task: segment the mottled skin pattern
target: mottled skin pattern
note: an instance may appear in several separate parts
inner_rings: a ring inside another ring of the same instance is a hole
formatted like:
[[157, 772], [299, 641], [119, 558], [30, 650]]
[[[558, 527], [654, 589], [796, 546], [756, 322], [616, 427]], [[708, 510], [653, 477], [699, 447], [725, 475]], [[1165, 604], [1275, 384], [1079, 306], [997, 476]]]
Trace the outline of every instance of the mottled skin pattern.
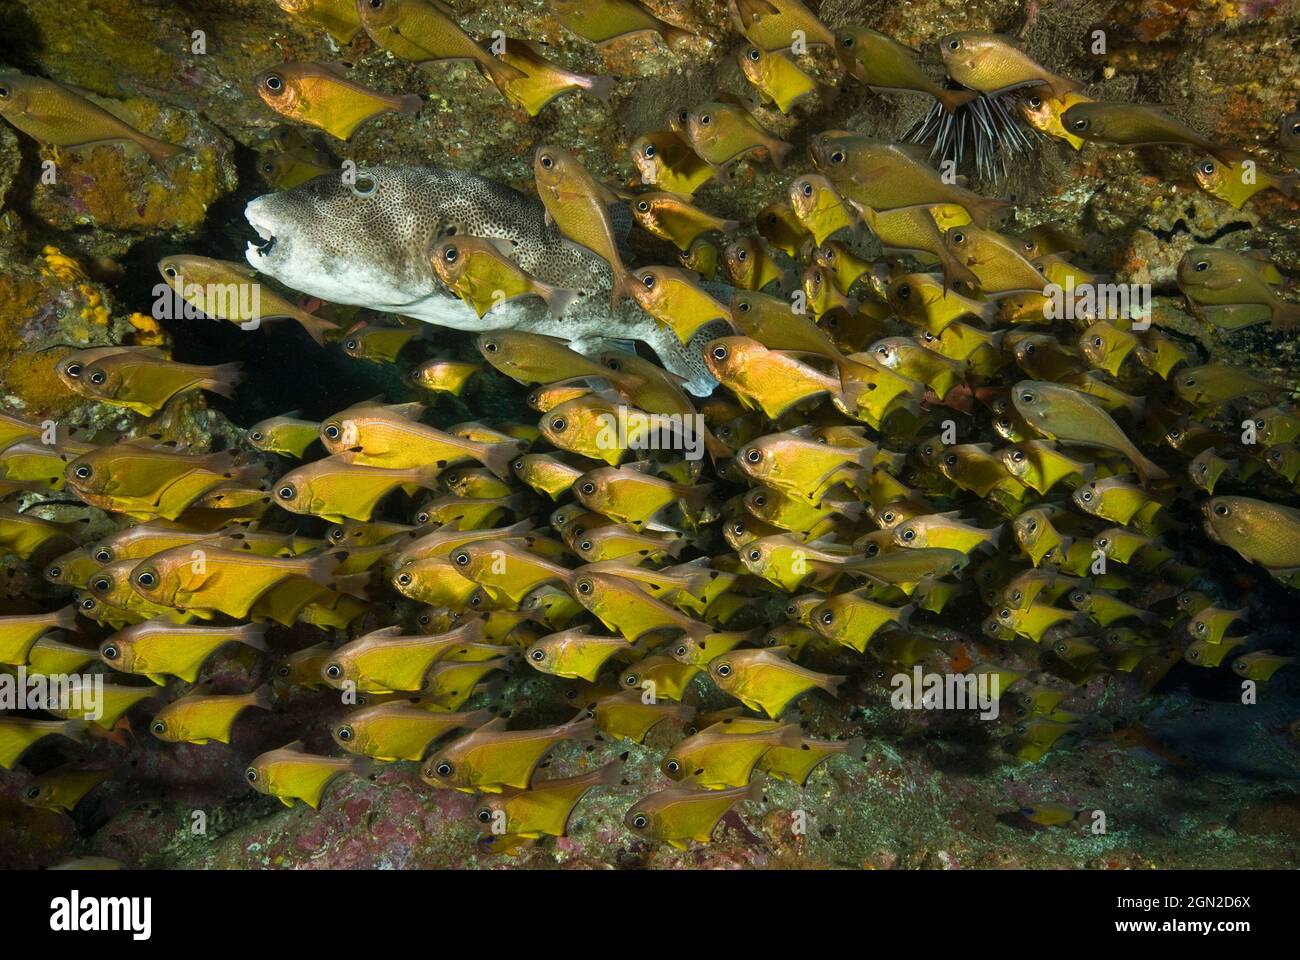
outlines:
[[[245, 254], [251, 266], [293, 288], [330, 302], [362, 306], [467, 331], [515, 329], [563, 337], [584, 354], [607, 348], [610, 340], [640, 340], [654, 350], [666, 368], [688, 381], [688, 389], [700, 396], [709, 393], [715, 383], [702, 362], [700, 347], [716, 334], [703, 331], [685, 348], [632, 302], [610, 309], [611, 271], [601, 258], [566, 241], [553, 224], [547, 224], [541, 202], [509, 187], [471, 174], [429, 167], [380, 167], [357, 171], [355, 185], [336, 175], [323, 176], [292, 190], [260, 197], [249, 203], [244, 214], [266, 244], [249, 243]], [[560, 319], [553, 318], [539, 299], [504, 303], [480, 319], [439, 281], [428, 259], [434, 244], [444, 237], [461, 234], [510, 240], [518, 264], [545, 283], [583, 291]]]

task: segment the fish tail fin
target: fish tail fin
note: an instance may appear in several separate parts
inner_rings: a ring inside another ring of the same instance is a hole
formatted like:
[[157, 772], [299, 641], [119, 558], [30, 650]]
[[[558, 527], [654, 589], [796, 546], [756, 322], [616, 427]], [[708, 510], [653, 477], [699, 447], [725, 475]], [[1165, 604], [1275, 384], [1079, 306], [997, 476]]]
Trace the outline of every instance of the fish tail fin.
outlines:
[[423, 108], [424, 103], [422, 97], [417, 94], [412, 93], [399, 96], [398, 101], [397, 112], [409, 116], [417, 116]]
[[617, 82], [612, 76], [591, 76], [586, 88], [587, 92], [607, 106], [611, 104], [612, 98]]
[[979, 96], [978, 91], [968, 90], [943, 90], [934, 97], [949, 114], [955, 114], [959, 108], [969, 103]]
[[187, 152], [183, 147], [153, 138], [143, 136], [135, 142], [148, 154], [155, 165], [165, 172], [171, 160], [179, 154]]
[[679, 557], [689, 544], [689, 539], [683, 535], [667, 542], [664, 547], [665, 551], [670, 557], [675, 558]]
[[349, 771], [355, 775], [362, 778], [368, 778], [375, 770], [378, 764], [373, 758], [367, 757], [354, 757], [350, 759], [349, 767]]
[[849, 678], [845, 675], [825, 675], [819, 680], [817, 685], [833, 696], [837, 696], [840, 686]]
[[268, 682], [261, 685], [251, 692], [250, 697], [249, 705], [256, 708], [271, 711], [274, 709], [274, 703], [272, 685]]
[[803, 732], [797, 723], [790, 723], [780, 729], [774, 745], [791, 749], [798, 749], [802, 747], [803, 741]]
[[348, 555], [347, 551], [335, 551], [306, 559], [303, 575], [309, 579], [323, 586], [330, 586], [335, 572]]
[[245, 380], [241, 362], [232, 362], [211, 367], [205, 383], [205, 389], [228, 398], [233, 398], [236, 386]]
[[1277, 300], [1275, 298], [1272, 308], [1272, 324], [1271, 329], [1275, 331], [1290, 331], [1300, 325], [1300, 304]]
[[846, 756], [860, 757], [866, 747], [866, 739], [862, 736], [855, 736], [843, 741], [842, 753]]
[[586, 716], [585, 710], [580, 714], [562, 727], [565, 738], [580, 741], [594, 739], [597, 732], [596, 719]]
[[776, 141], [769, 149], [772, 164], [778, 172], [783, 169], [787, 157], [794, 148], [794, 144], [784, 141]]
[[1155, 480], [1165, 480], [1169, 478], [1169, 474], [1151, 460], [1138, 453], [1134, 464], [1144, 482], [1149, 482]]
[[900, 629], [905, 629], [909, 626], [912, 616], [917, 609], [917, 605], [913, 603], [909, 603], [898, 609], [897, 620]]
[[561, 318], [569, 306], [581, 296], [581, 292], [575, 289], [549, 286], [539, 288], [539, 294], [546, 303], [550, 314], [557, 319]]
[[79, 743], [84, 742], [91, 729], [91, 723], [83, 719], [71, 719], [63, 722], [60, 734], [65, 737]]
[[617, 308], [624, 299], [634, 299], [631, 292], [636, 278], [624, 267], [620, 264], [616, 265], [611, 264], [614, 274], [614, 281], [611, 293], [611, 305]]
[[714, 486], [711, 482], [687, 488], [682, 494], [681, 500], [693, 509], [701, 509], [708, 504]]
[[993, 198], [982, 198], [977, 202], [971, 199], [965, 204], [967, 211], [976, 225], [982, 228], [989, 228], [990, 224], [1000, 221], [1011, 205], [1009, 201]]
[[1292, 174], [1279, 177], [1276, 180], [1276, 189], [1288, 198], [1293, 198], [1296, 194], [1296, 189], [1299, 182], [1300, 184], [1300, 175]]
[[77, 607], [74, 603], [69, 605], [57, 611], [54, 626], [72, 631], [76, 625]]
[[318, 317], [304, 310], [296, 310], [293, 317], [306, 331], [319, 346], [324, 346], [326, 335], [331, 332], [337, 330], [337, 325], [333, 322], [322, 317]]
[[625, 763], [629, 756], [629, 752], [625, 752], [618, 757], [603, 766], [596, 771], [598, 775], [595, 785], [612, 786], [617, 786], [622, 783]]
[[980, 285], [979, 279], [970, 269], [955, 258], [945, 249], [941, 259], [944, 283], [945, 289], [953, 289], [954, 285], [959, 282], [965, 284], [968, 290], [978, 290]]
[[496, 443], [485, 443], [481, 452], [480, 460], [487, 469], [500, 479], [509, 481], [512, 477], [511, 465], [515, 457], [527, 450], [527, 444], [522, 441], [518, 443], [500, 442]]
[[704, 434], [704, 441], [706, 449], [711, 459], [716, 462], [728, 459], [734, 455], [734, 451], [726, 444], [718, 438], [706, 426]]
[[461, 718], [461, 728], [475, 728], [480, 727], [492, 720], [494, 716], [493, 712], [489, 709], [484, 708], [465, 713]]
[[265, 623], [249, 623], [239, 629], [237, 640], [257, 650], [264, 652], [269, 651], [264, 639], [266, 628]]

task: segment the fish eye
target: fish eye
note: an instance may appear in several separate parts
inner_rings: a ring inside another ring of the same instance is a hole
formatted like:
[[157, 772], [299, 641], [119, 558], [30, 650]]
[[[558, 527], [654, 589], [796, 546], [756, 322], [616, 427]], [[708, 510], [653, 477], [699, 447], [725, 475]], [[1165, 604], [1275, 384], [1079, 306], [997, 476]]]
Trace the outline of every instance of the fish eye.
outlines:
[[359, 344], [358, 340], [354, 338], [350, 338], [344, 342], [343, 346], [346, 351], [351, 352], [357, 350]]
[[1087, 129], [1089, 125], [1089, 121], [1085, 118], [1079, 118], [1071, 123], [1071, 127], [1073, 130], [1081, 132]]
[[756, 463], [760, 461], [763, 456], [760, 449], [752, 447], [747, 450], [745, 455], [747, 460], [752, 463]]
[[1092, 492], [1087, 490], [1080, 491], [1080, 498], [1085, 502], [1091, 502], [1093, 498]]
[[955, 39], [951, 39], [947, 42], [947, 46], [949, 50], [954, 51], [960, 49], [960, 40], [953, 38]]
[[54, 579], [60, 578], [62, 572], [60, 567], [55, 565], [48, 568], [46, 572], [47, 577]]
[[409, 573], [402, 573], [395, 578], [399, 586], [409, 586], [412, 580], [412, 579]]
[[650, 208], [649, 202], [642, 200], [637, 203], [637, 209], [641, 212], [648, 212]]
[[741, 535], [747, 530], [743, 521], [738, 521], [733, 524], [732, 530], [735, 535]]
[[440, 776], [445, 777], [451, 775], [454, 769], [453, 765], [447, 761], [443, 760], [435, 768], [435, 772]]
[[1036, 353], [1036, 345], [1032, 342], [1025, 345], [1024, 352], [1029, 355], [1032, 355]]
[[292, 673], [290, 668], [287, 664], [283, 664], [277, 668], [277, 675], [283, 677], [287, 677]]
[[1296, 122], [1291, 125], [1290, 132], [1294, 135], [1300, 135], [1300, 122]]
[[592, 592], [593, 586], [592, 582], [588, 579], [583, 579], [577, 582], [577, 589], [579, 593], [585, 594], [589, 594]]
[[584, 553], [593, 549], [593, 543], [588, 538], [579, 543], [579, 550]]
[[913, 528], [905, 528], [900, 535], [904, 541], [909, 542], [915, 539], [916, 533]]
[[263, 434], [259, 431], [254, 431], [249, 434], [250, 440], [254, 442], [261, 442], [263, 439]]
[[567, 424], [565, 419], [561, 417], [557, 417], [552, 420], [551, 425], [553, 431], [557, 433], [562, 433], [565, 431]]
[[0, 99], [8, 99], [10, 95], [10, 89], [6, 86], [0, 86]]
[[1035, 394], [1031, 392], [1024, 392], [1021, 397], [1022, 403], [1031, 404], [1035, 402]]
[[761, 507], [766, 505], [767, 500], [765, 496], [761, 494], [754, 496], [753, 501], [754, 505]]
[[103, 577], [104, 578], [99, 578], [92, 584], [92, 588], [95, 592], [102, 593], [108, 592], [112, 586], [112, 582], [109, 578]]
[[1103, 337], [1098, 336], [1093, 339], [1093, 345], [1096, 347], [1101, 347], [1103, 344]]
[[677, 773], [681, 768], [680, 762], [674, 759], [668, 759], [664, 764], [666, 772], [670, 773]]
[[[326, 437], [331, 440], [337, 440], [341, 435], [341, 431], [338, 425], [331, 423], [326, 426], [323, 431]], [[349, 342], [353, 343], [356, 341], [351, 341]]]
[[152, 732], [156, 735], [161, 735], [167, 730], [164, 722], [160, 720], [155, 720], [151, 726]]
[[630, 673], [624, 676], [623, 681], [628, 687], [635, 687], [638, 683], [638, 676], [634, 673]]
[[541, 166], [548, 170], [554, 167], [554, 159], [548, 154], [543, 153], [539, 159]]
[[909, 284], [903, 283], [897, 289], [897, 295], [899, 299], [906, 300], [910, 298], [912, 291]]
[[444, 249], [443, 258], [447, 263], [454, 263], [458, 258], [458, 249], [454, 246], [448, 246]]
[[245, 774], [246, 780], [250, 783], [255, 783], [258, 779], [258, 773], [256, 769], [251, 767], [246, 770]]
[[645, 829], [648, 824], [648, 820], [644, 814], [638, 814], [632, 821], [632, 825], [637, 829]]
[[1230, 508], [1224, 503], [1214, 504], [1213, 511], [1217, 516], [1224, 517], [1228, 517], [1231, 512]]
[[331, 530], [329, 534], [329, 538], [337, 542], [343, 540], [345, 533], [341, 528], [336, 528], [338, 529]]
[[70, 377], [75, 378], [79, 376], [83, 368], [81, 364], [77, 363], [71, 363], [64, 368], [64, 372]]
[[754, 549], [749, 552], [749, 559], [753, 561], [758, 561], [761, 557], [761, 551], [758, 549]]
[[277, 489], [277, 496], [281, 499], [287, 501], [293, 500], [295, 496], [295, 489], [291, 484], [286, 484]]
[[581, 492], [588, 495], [594, 494], [596, 488], [594, 484], [589, 481], [582, 485]]
[[112, 561], [112, 552], [106, 549], [102, 549], [93, 554], [93, 559], [102, 564], [108, 563]]
[[522, 472], [524, 468], [524, 461], [520, 459], [513, 462], [512, 467], [515, 471]]
[[282, 78], [275, 74], [268, 74], [263, 81], [265, 88], [271, 91], [277, 92], [283, 89], [284, 85]]
[[832, 163], [837, 165], [843, 163], [847, 157], [844, 152], [840, 150], [836, 150], [831, 153], [830, 159]]
[[492, 819], [492, 813], [491, 809], [487, 807], [483, 807], [478, 810], [475, 817], [482, 823], [489, 823]]
[[810, 197], [813, 195], [814, 191], [812, 184], [805, 181], [801, 189], [801, 191], [805, 197]]
[[886, 511], [882, 516], [882, 520], [887, 524], [891, 524], [894, 522], [896, 515], [893, 511]]
[[430, 514], [426, 511], [422, 511], [415, 516], [416, 525], [422, 525], [427, 523], [431, 520]]
[[113, 660], [117, 659], [120, 653], [119, 649], [113, 644], [108, 644], [102, 649], [101, 653], [104, 658], [108, 660]]
[[944, 461], [946, 465], [952, 466], [957, 464], [958, 460], [957, 456], [954, 454], [949, 454], [945, 456]]
[[101, 371], [93, 371], [88, 378], [92, 383], [99, 385], [104, 383], [106, 379], [105, 374]]
[[361, 197], [367, 197], [373, 195], [377, 189], [377, 181], [373, 176], [366, 175], [361, 177], [356, 178], [355, 182], [350, 185], [351, 190], [354, 195]]
[[840, 43], [842, 47], [848, 48], [852, 47], [854, 43], [854, 37], [846, 35], [840, 39]]
[[484, 341], [483, 347], [485, 351], [490, 353], [494, 353], [498, 351], [498, 345], [494, 340]]
[[[734, 254], [736, 260], [740, 262], [747, 262], [748, 252], [744, 247], [739, 247]], [[741, 308], [744, 312], [748, 312], [750, 308], [748, 301], [746, 301], [741, 304]]]
[[830, 625], [834, 619], [834, 615], [832, 611], [826, 611], [820, 616], [821, 622], [825, 625]]
[[959, 245], [964, 243], [966, 238], [964, 233], [959, 231], [952, 234], [953, 243]]
[[1003, 608], [999, 613], [999, 618], [1003, 620], [1009, 620], [1011, 617], [1011, 612], [1009, 608]]
[[653, 289], [656, 283], [656, 279], [654, 275], [647, 272], [641, 279], [643, 286], [647, 289]]
[[343, 673], [342, 667], [336, 663], [330, 663], [325, 669], [325, 676], [330, 679], [338, 679], [342, 677]]
[[1200, 260], [1194, 266], [1194, 270], [1197, 272], [1203, 272], [1209, 269], [1210, 263], [1206, 260]]
[[1015, 450], [1012, 454], [1012, 459], [1016, 462], [1020, 462], [1025, 460], [1025, 455], [1023, 451], [1019, 450]]
[[147, 570], [141, 572], [136, 575], [136, 582], [141, 586], [148, 588], [153, 587], [157, 582], [157, 576], [152, 572]]
[[750, 48], [747, 53], [748, 58], [752, 61], [757, 62], [761, 59], [761, 52], [756, 48]]
[[381, 10], [384, 6], [385, 0], [368, 0], [369, 5], [372, 9], [377, 10]]
[[1029, 96], [1028, 103], [1030, 107], [1036, 109], [1042, 106], [1042, 98], [1036, 95]]
[[541, 663], [545, 658], [545, 654], [543, 650], [539, 649], [535, 649], [529, 654], [531, 660]]
[[1215, 165], [1213, 161], [1207, 160], [1200, 165], [1201, 172], [1207, 175], [1213, 174], [1215, 170]]
[[700, 117], [700, 124], [703, 126], [707, 126], [711, 124], [712, 120], [711, 115], [705, 114]]
[[454, 558], [453, 558], [457, 565], [464, 566], [470, 562], [471, 558], [467, 551], [462, 550], [457, 553]]
[[1033, 519], [1029, 519], [1026, 524], [1026, 529], [1031, 533], [1036, 531], [1038, 527], [1037, 521]]
[[92, 598], [86, 598], [81, 601], [81, 609], [89, 611], [94, 610], [96, 606], [96, 601]]
[[712, 354], [715, 360], [721, 361], [726, 359], [728, 355], [727, 347], [719, 345], [713, 349]]
[[656, 150], [653, 144], [647, 144], [643, 151], [643, 156], [647, 159], [653, 159], [656, 154]]
[[607, 368], [618, 372], [621, 368], [621, 364], [619, 360], [612, 358], [607, 360], [605, 364]]
[[729, 677], [732, 673], [732, 667], [729, 662], [720, 663], [716, 669], [717, 675], [723, 678]]
[[338, 739], [345, 742], [351, 741], [354, 736], [354, 731], [349, 725], [342, 725], [337, 729], [336, 734]]

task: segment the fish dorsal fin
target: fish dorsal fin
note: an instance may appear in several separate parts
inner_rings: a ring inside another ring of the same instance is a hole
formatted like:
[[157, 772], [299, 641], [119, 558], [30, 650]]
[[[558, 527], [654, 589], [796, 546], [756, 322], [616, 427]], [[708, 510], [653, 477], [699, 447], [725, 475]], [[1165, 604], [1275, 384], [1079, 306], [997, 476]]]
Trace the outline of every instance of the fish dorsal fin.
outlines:
[[306, 753], [304, 743], [302, 740], [297, 740], [281, 748], [281, 752], [300, 753]]
[[476, 729], [475, 733], [490, 732], [505, 732], [508, 726], [508, 720], [504, 717], [495, 717]]
[[765, 648], [765, 652], [784, 660], [791, 661], [792, 648], [786, 645]]

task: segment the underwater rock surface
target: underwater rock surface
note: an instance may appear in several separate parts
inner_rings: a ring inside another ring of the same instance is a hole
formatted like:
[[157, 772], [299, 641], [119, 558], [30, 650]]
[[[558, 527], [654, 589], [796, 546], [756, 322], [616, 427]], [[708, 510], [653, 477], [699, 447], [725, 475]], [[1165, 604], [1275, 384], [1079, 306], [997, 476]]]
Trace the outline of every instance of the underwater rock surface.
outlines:
[[[285, 682], [278, 668], [292, 653], [400, 623], [406, 634], [436, 632], [416, 619], [424, 604], [375, 574], [351, 622], [270, 624], [265, 651], [227, 645], [200, 672], [216, 692], [234, 694], [270, 684], [275, 710], [247, 710], [235, 720], [231, 743], [165, 743], [149, 734], [153, 716], [192, 687], [173, 676], [115, 723], [82, 739], [46, 739], [0, 775], [0, 868], [42, 868], [85, 855], [151, 868], [866, 868], [871, 869], [1300, 867], [1300, 669], [1279, 669], [1248, 707], [1226, 659], [1217, 673], [1177, 657], [1154, 676], [1052, 660], [1047, 647], [981, 633], [990, 605], [971, 575], [986, 562], [1004, 578], [1028, 565], [1011, 536], [1011, 519], [917, 461], [915, 448], [956, 412], [936, 404], [894, 447], [909, 459], [906, 484], [982, 529], [1006, 523], [998, 553], [973, 552], [963, 597], [911, 623], [919, 644], [890, 660], [814, 639], [800, 666], [849, 680], [796, 701], [781, 717], [817, 740], [863, 738], [860, 752], [830, 757], [801, 786], [758, 773], [759, 795], [726, 811], [710, 843], [681, 848], [639, 836], [624, 823], [632, 804], [672, 783], [659, 766], [684, 733], [671, 722], [652, 728], [644, 744], [612, 738], [562, 742], [538, 769], [539, 780], [576, 776], [620, 759], [619, 779], [581, 798], [565, 831], [497, 853], [480, 843], [479, 796], [431, 785], [420, 763], [400, 760], [331, 781], [317, 811], [253, 791], [246, 777], [252, 759], [300, 738], [309, 755], [348, 756], [330, 732], [355, 708], [327, 686]], [[186, 253], [241, 265], [253, 234], [242, 213], [248, 201], [287, 183], [261, 166], [282, 154], [274, 139], [287, 122], [327, 166], [432, 165], [474, 173], [534, 195], [536, 148], [559, 144], [603, 184], [639, 185], [629, 151], [640, 136], [663, 130], [669, 108], [742, 96], [769, 133], [795, 145], [782, 171], [754, 156], [696, 192], [693, 203], [754, 233], [755, 216], [807, 171], [811, 138], [828, 129], [899, 141], [931, 104], [925, 93], [874, 92], [846, 76], [837, 96], [813, 95], [787, 112], [757, 101], [732, 52], [744, 44], [722, 0], [644, 4], [691, 36], [671, 45], [644, 33], [598, 48], [566, 27], [543, 0], [459, 4], [458, 22], [471, 37], [530, 37], [570, 71], [615, 78], [608, 101], [571, 91], [531, 117], [467, 62], [414, 63], [386, 51], [362, 29], [346, 43], [268, 0], [211, 3], [150, 0], [12, 0], [0, 13], [0, 75], [12, 69], [69, 85], [143, 133], [187, 150], [165, 170], [122, 142], [54, 150], [0, 122], [0, 412], [37, 423], [50, 420], [85, 445], [141, 436], [196, 454], [229, 452], [258, 476], [237, 488], [250, 497], [226, 515], [276, 534], [323, 538], [330, 523], [273, 506], [276, 479], [324, 455], [315, 447], [299, 461], [260, 449], [248, 434], [255, 423], [293, 411], [312, 423], [380, 394], [391, 404], [423, 401], [426, 421], [452, 433], [454, 424], [537, 424], [529, 387], [500, 375], [471, 334], [406, 323], [400, 342], [345, 348], [355, 322], [388, 331], [393, 317], [316, 302], [267, 283], [290, 304], [338, 326], [321, 349], [293, 319], [249, 331], [208, 317], [158, 314], [159, 261]], [[1248, 413], [1300, 397], [1296, 334], [1258, 325], [1232, 332], [1207, 321], [1180, 293], [1178, 265], [1193, 247], [1262, 253], [1285, 278], [1278, 297], [1294, 304], [1300, 268], [1300, 202], [1276, 189], [1256, 193], [1239, 210], [1196, 185], [1197, 150], [1166, 146], [1114, 147], [1044, 138], [1001, 179], [983, 178], [966, 155], [956, 168], [975, 192], [1015, 203], [1008, 236], [1048, 224], [1066, 227], [1092, 275], [1152, 289], [1154, 325], [1204, 363], [1239, 365], [1268, 389], [1191, 413], [1191, 424], [1231, 441]], [[1244, 148], [1263, 170], [1295, 172], [1275, 142], [1279, 118], [1298, 109], [1300, 12], [1294, 3], [1077, 2], [825, 0], [813, 9], [831, 29], [860, 23], [918, 50], [957, 30], [1008, 33], [1052, 73], [1079, 81], [1093, 99], [1162, 104], [1211, 141]], [[1201, 533], [1203, 493], [1179, 491], [1185, 509], [1152, 535], [1194, 567], [1185, 578], [1142, 571], [1126, 600], [1160, 619], [1121, 622], [1164, 643], [1185, 625], [1173, 597], [1203, 591], [1219, 607], [1246, 608], [1247, 649], [1297, 655], [1295, 589]], [[1029, 762], [1013, 715], [989, 725], [968, 711], [895, 709], [890, 679], [917, 666], [944, 675], [992, 662], [1066, 693], [1065, 738]], [[244, 363], [234, 396], [185, 389], [146, 414], [68, 390], [55, 368], [75, 351], [99, 347], [159, 348], [168, 360], [199, 365]], [[345, 141], [280, 116], [259, 96], [255, 78], [280, 62], [344, 63], [349, 80], [387, 95], [419, 94], [420, 113], [382, 112]], [[40, 575], [55, 558], [127, 524], [126, 513], [84, 508], [71, 487], [4, 489], [4, 504], [77, 528], [73, 540], [23, 558], [6, 541], [0, 618], [59, 609], [74, 595]], [[539, 673], [520, 660], [532, 641], [564, 626], [526, 623], [507, 667], [454, 710], [491, 710], [519, 730], [563, 724], [618, 677], [607, 668], [600, 686]], [[713, 464], [676, 482], [719, 484], [689, 557], [739, 559], [721, 530], [751, 479]], [[34, 779], [66, 763], [111, 774], [66, 812], [23, 802]], [[770, 418], [725, 399], [737, 443], [806, 423], [849, 423], [827, 403]], [[787, 592], [761, 581], [720, 631], [786, 628]], [[411, 384], [411, 369], [432, 357], [480, 366], [463, 391], [432, 393]], [[1256, 461], [1256, 477], [1226, 475], [1222, 490], [1297, 507], [1296, 489]], [[629, 264], [680, 264], [676, 247], [643, 229], [626, 235]], [[533, 493], [481, 527], [531, 520], [543, 530], [557, 502]], [[739, 706], [704, 675], [685, 701], [704, 716]], [[838, 332], [856, 353], [892, 331], [857, 313]], [[1188, 457], [1159, 438], [1140, 442], [1184, 482]], [[91, 652], [118, 627], [81, 617], [75, 642]], [[835, 60], [822, 48], [797, 61], [817, 81], [836, 79]], [[375, 518], [408, 525], [421, 498], [451, 496], [443, 485]], [[1168, 384], [1132, 375], [1123, 387], [1154, 405]], [[875, 260], [881, 247], [864, 231], [840, 236], [845, 249]], [[960, 440], [1006, 446], [979, 404], [979, 425]], [[825, 529], [848, 544], [877, 526], [835, 522]], [[1009, 349], [1008, 384], [1053, 379], [1017, 370]], [[856, 296], [886, 309], [868, 274]], [[1038, 501], [1069, 505], [1071, 490], [1061, 486]], [[194, 523], [219, 522], [217, 507]]]

